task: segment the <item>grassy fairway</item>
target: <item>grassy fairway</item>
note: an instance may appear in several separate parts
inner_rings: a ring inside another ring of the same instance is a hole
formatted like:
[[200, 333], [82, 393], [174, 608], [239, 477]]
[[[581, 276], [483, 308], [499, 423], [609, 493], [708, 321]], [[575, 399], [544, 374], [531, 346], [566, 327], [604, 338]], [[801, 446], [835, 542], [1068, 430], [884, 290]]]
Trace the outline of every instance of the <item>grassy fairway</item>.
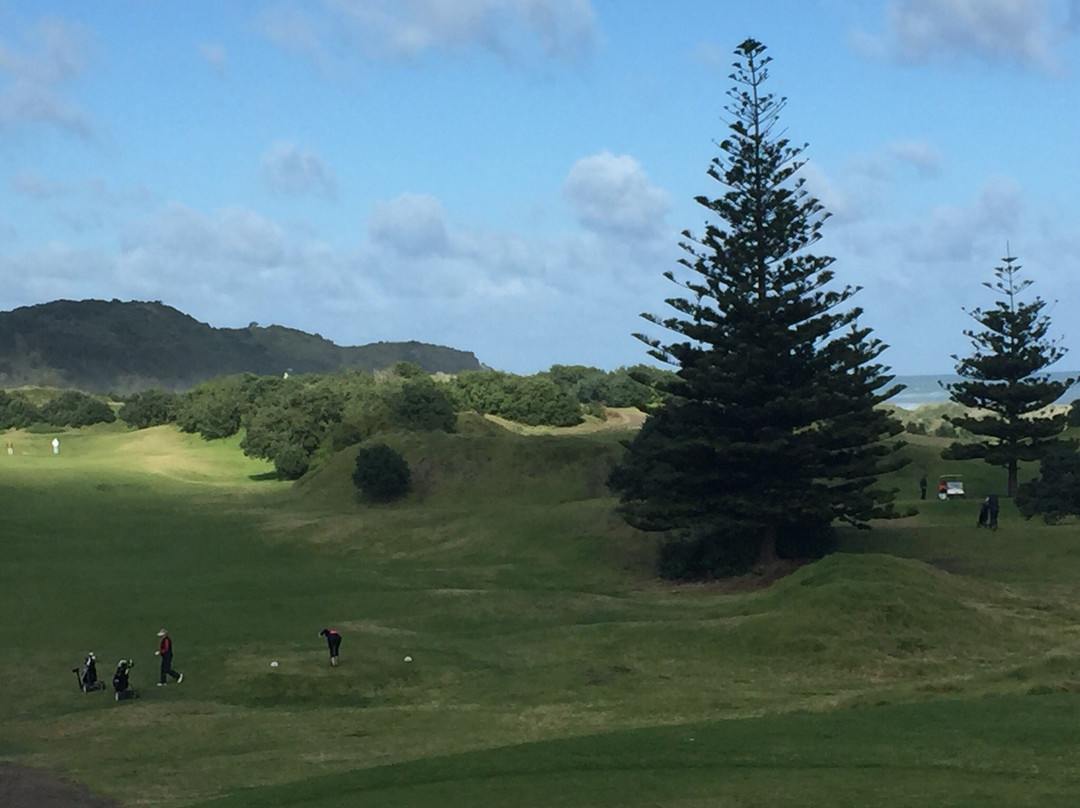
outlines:
[[[915, 503], [918, 475], [942, 473], [932, 438], [908, 448], [915, 461], [895, 481], [922, 514], [872, 531], [844, 533], [844, 551], [759, 591], [723, 592], [709, 586], [669, 586], [649, 579], [650, 545], [615, 519], [602, 483], [619, 446], [617, 434], [525, 437], [471, 423], [463, 434], [401, 437], [418, 489], [402, 504], [376, 508], [358, 505], [348, 477], [351, 456], [334, 457], [296, 487], [260, 478], [268, 468], [241, 455], [234, 441], [207, 443], [165, 428], [61, 434], [61, 455], [51, 454], [51, 435], [15, 435], [16, 456], [0, 459], [4, 562], [0, 569], [0, 677], [0, 759], [57, 769], [130, 806], [377, 805], [773, 806], [798, 805], [1075, 805], [1080, 791], [1075, 732], [1078, 717], [1080, 529], [1024, 523], [1006, 506], [998, 534], [974, 529], [977, 501]], [[108, 693], [80, 694], [70, 670], [92, 649], [107, 680], [118, 657], [133, 656], [141, 700], [117, 705]], [[183, 685], [156, 688], [155, 631], [164, 624], [174, 637]], [[328, 624], [343, 631], [342, 667], [330, 669], [318, 630]], [[993, 469], [963, 465], [973, 496], [994, 486]]]

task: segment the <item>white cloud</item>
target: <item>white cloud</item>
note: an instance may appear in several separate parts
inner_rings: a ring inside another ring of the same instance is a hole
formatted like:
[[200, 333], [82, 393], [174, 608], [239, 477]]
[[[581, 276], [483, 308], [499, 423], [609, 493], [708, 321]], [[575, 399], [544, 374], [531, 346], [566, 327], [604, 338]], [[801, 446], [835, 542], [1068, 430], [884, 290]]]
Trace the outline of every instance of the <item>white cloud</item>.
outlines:
[[971, 203], [963, 206], [940, 206], [934, 209], [925, 221], [900, 229], [896, 235], [903, 254], [909, 259], [919, 262], [934, 262], [939, 261], [962, 262], [972, 260], [986, 244], [1003, 244], [1019, 228], [1024, 206], [1019, 188], [1011, 182], [1004, 180], [994, 180], [985, 184]]
[[449, 245], [449, 240], [443, 210], [439, 201], [430, 195], [405, 193], [388, 202], [376, 205], [370, 215], [368, 230], [373, 242], [390, 247], [401, 254], [413, 256], [439, 254], [445, 254]]
[[265, 8], [258, 17], [257, 26], [264, 36], [288, 52], [321, 61], [323, 57], [324, 41], [330, 34], [330, 28], [314, 16], [298, 6], [284, 3], [279, 3]]
[[324, 162], [320, 155], [310, 149], [300, 147], [293, 142], [283, 141], [275, 144], [264, 153], [261, 162], [261, 175], [268, 187], [277, 192], [289, 194], [312, 193], [328, 199], [336, 199], [337, 183], [335, 174]]
[[125, 251], [146, 250], [172, 259], [167, 263], [188, 266], [197, 274], [200, 266], [215, 272], [213, 267], [218, 261], [236, 269], [257, 270], [279, 266], [285, 261], [286, 234], [280, 225], [245, 208], [230, 207], [209, 215], [184, 205], [171, 204], [149, 219], [130, 227], [123, 239]]
[[[0, 280], [9, 306], [60, 298], [85, 298], [161, 300], [215, 326], [237, 326], [253, 321], [280, 324], [322, 334], [340, 344], [413, 339], [475, 351], [482, 361], [502, 369], [532, 373], [558, 361], [612, 366], [612, 356], [645, 359], [644, 351], [629, 334], [642, 328], [637, 312], [660, 307], [670, 289], [660, 272], [674, 265], [672, 245], [642, 244], [582, 232], [541, 239], [503, 232], [455, 227], [447, 221], [438, 198], [409, 193], [378, 206], [370, 215], [370, 237], [355, 246], [328, 245], [309, 231], [288, 227], [243, 207], [205, 212], [180, 204], [169, 205], [128, 227], [117, 251], [56, 243], [19, 253], [0, 250]], [[612, 314], [596, 317], [598, 300]]]
[[89, 35], [81, 28], [58, 18], [49, 18], [41, 21], [26, 37], [22, 49], [29, 54], [18, 53], [12, 43], [0, 37], [0, 130], [33, 124], [50, 125], [85, 138], [92, 136], [93, 125], [89, 117], [78, 105], [62, 96], [58, 88], [80, 75], [87, 65], [91, 48]]
[[75, 179], [56, 180], [48, 178], [36, 171], [24, 170], [11, 175], [9, 182], [11, 189], [30, 203], [40, 204], [47, 212], [68, 229], [79, 232], [100, 228], [115, 220], [116, 216], [136, 206], [143, 210], [153, 199], [153, 194], [144, 187], [137, 185], [119, 189], [112, 188], [104, 177], [97, 176]]
[[853, 156], [833, 175], [827, 174], [821, 166], [812, 160], [808, 160], [801, 170], [808, 191], [814, 195], [833, 216], [835, 225], [849, 225], [872, 217], [902, 178], [900, 170], [905, 166], [912, 166], [922, 178], [931, 178], [939, 175], [944, 158], [939, 149], [930, 143], [916, 140], [897, 140], [872, 152]]
[[992, 62], [1014, 62], [1049, 70], [1057, 70], [1060, 62], [1054, 52], [1053, 29], [1044, 0], [895, 0], [888, 5], [888, 28], [883, 36], [857, 32], [857, 45], [867, 51], [913, 63], [936, 61], [958, 56], [972, 56]]
[[53, 182], [46, 179], [37, 172], [26, 170], [18, 172], [11, 176], [10, 183], [13, 190], [24, 196], [40, 199], [48, 199], [67, 195], [71, 189], [70, 183]]
[[595, 16], [590, 0], [325, 0], [322, 15], [294, 5], [279, 4], [262, 13], [259, 25], [266, 36], [289, 51], [323, 61], [333, 45], [357, 46], [366, 56], [411, 59], [430, 51], [460, 52], [479, 47], [511, 63], [534, 56], [547, 59], [575, 61], [591, 51], [597, 38]]
[[204, 42], [199, 44], [199, 53], [215, 73], [221, 76], [225, 75], [228, 60], [226, 48], [222, 45], [218, 43], [212, 43]]
[[608, 151], [580, 159], [570, 170], [563, 186], [563, 193], [582, 225], [597, 232], [636, 239], [649, 239], [661, 236], [665, 233], [665, 218], [670, 206], [670, 197], [665, 191], [651, 184], [638, 162], [628, 155], [613, 155]]
[[939, 149], [932, 145], [923, 141], [902, 140], [890, 144], [887, 148], [887, 153], [899, 161], [914, 166], [922, 175], [933, 176], [939, 174], [943, 158]]

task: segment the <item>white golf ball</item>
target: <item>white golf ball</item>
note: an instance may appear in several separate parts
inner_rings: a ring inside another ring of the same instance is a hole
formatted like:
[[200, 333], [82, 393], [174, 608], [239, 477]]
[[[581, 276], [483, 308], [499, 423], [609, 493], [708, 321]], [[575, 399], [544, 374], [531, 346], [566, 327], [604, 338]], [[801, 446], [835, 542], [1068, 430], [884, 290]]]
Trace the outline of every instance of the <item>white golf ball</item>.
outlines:
[[278, 667], [278, 663], [279, 664], [276, 660], [274, 662], [273, 660], [270, 664], [271, 667]]
[[409, 663], [412, 661], [412, 657], [410, 656], [405, 656], [403, 661], [407, 663]]

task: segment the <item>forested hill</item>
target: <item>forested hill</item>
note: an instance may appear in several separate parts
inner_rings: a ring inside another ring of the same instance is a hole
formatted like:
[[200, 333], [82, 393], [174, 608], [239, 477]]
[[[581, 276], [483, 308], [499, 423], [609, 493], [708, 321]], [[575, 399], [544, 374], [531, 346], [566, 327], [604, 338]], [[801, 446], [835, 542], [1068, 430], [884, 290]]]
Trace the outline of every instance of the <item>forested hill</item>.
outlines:
[[80, 388], [88, 391], [128, 393], [155, 387], [178, 392], [215, 377], [243, 372], [272, 375], [284, 373], [331, 372], [348, 368], [376, 371], [403, 360], [417, 364], [429, 372], [457, 372], [482, 368], [474, 353], [418, 342], [382, 342], [354, 347], [340, 347], [319, 335], [275, 325], [262, 327], [254, 323], [241, 329], [215, 328], [160, 302], [82, 301], [63, 300], [0, 312], [0, 387], [14, 387], [28, 384]]

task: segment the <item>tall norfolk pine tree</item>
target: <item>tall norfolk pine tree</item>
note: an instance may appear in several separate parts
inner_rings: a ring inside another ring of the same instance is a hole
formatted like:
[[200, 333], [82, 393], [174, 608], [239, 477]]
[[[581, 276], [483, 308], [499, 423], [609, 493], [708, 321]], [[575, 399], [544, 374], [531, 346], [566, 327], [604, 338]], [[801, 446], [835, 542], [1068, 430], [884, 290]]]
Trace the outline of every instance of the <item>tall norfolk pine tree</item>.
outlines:
[[1051, 320], [1043, 312], [1046, 303], [1039, 297], [1029, 303], [1020, 302], [1019, 296], [1033, 281], [1018, 281], [1019, 266], [1015, 257], [1007, 256], [995, 270], [996, 282], [984, 282], [983, 286], [1001, 295], [992, 309], [974, 309], [968, 313], [984, 330], [963, 332], [972, 342], [975, 352], [967, 358], [952, 357], [958, 362], [956, 370], [963, 380], [946, 386], [952, 402], [983, 412], [948, 418], [953, 424], [984, 439], [974, 443], [954, 443], [943, 452], [945, 459], [983, 458], [987, 463], [1007, 468], [1007, 494], [1011, 497], [1016, 495], [1019, 462], [1040, 460], [1063, 443], [1058, 437], [1067, 424], [1067, 414], [1036, 416], [1038, 412], [1061, 398], [1077, 379], [1053, 381], [1043, 371], [1064, 356], [1065, 350], [1055, 341], [1046, 339]]
[[676, 311], [674, 317], [641, 316], [682, 338], [668, 345], [638, 333], [653, 357], [679, 367], [674, 381], [665, 386], [669, 401], [648, 419], [609, 482], [620, 494], [624, 518], [640, 529], [666, 531], [668, 550], [685, 557], [666, 572], [676, 576], [734, 573], [776, 558], [778, 553], [807, 554], [807, 548], [792, 545], [826, 536], [835, 518], [863, 526], [869, 518], [890, 515], [893, 492], [875, 487], [878, 473], [903, 464], [891, 457], [900, 426], [877, 406], [901, 389], [875, 360], [886, 346], [856, 324], [860, 309], [838, 310], [858, 289], [830, 290], [832, 258], [809, 253], [827, 216], [797, 176], [801, 151], [775, 132], [784, 101], [762, 91], [770, 61], [761, 43], [749, 39], [737, 47], [727, 112], [732, 121], [707, 174], [727, 188], [720, 198], [696, 198], [722, 225], [707, 224], [700, 239], [684, 231], [682, 263], [691, 279], [664, 274], [685, 291], [665, 302]]

